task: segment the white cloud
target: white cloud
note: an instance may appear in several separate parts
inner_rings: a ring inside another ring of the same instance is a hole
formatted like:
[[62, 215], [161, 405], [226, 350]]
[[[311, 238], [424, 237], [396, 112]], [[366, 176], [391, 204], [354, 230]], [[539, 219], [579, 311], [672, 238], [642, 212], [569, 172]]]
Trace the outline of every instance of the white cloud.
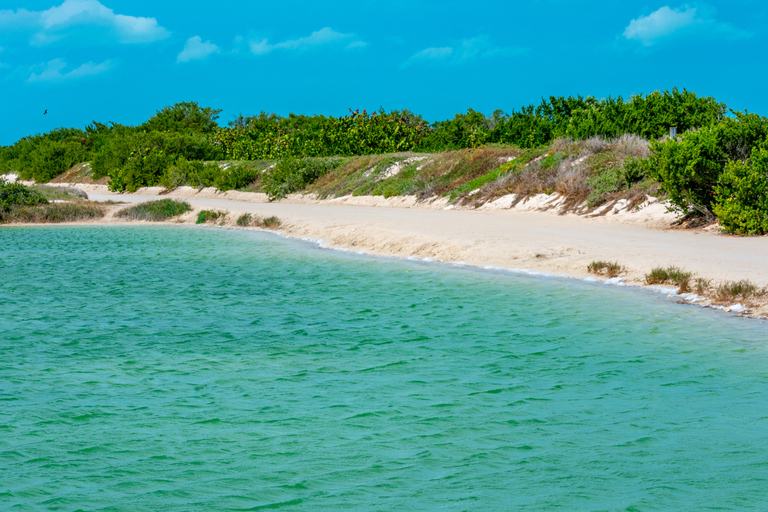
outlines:
[[[272, 44], [268, 39], [263, 39], [249, 42], [251, 52], [257, 55], [264, 55], [275, 50], [306, 50], [311, 48], [336, 44], [348, 41], [353, 38], [353, 34], [348, 34], [337, 32], [329, 27], [325, 27], [307, 36], [292, 40], [288, 40]], [[351, 41], [346, 48], [358, 48], [363, 47], [367, 44], [362, 41]]]
[[503, 58], [522, 54], [527, 51], [521, 48], [503, 47], [494, 46], [489, 38], [483, 35], [459, 41], [453, 46], [427, 48], [412, 55], [401, 64], [401, 69], [420, 64], [431, 63], [437, 63], [454, 65], [477, 59]]
[[645, 46], [651, 46], [655, 43], [674, 35], [687, 34], [703, 35], [709, 37], [744, 38], [751, 35], [726, 23], [718, 22], [704, 13], [698, 8], [694, 7], [672, 8], [664, 6], [648, 15], [633, 19], [625, 29], [623, 35], [626, 39], [639, 41]]
[[206, 58], [212, 54], [220, 52], [220, 48], [209, 41], [203, 42], [200, 36], [195, 36], [188, 39], [183, 50], [177, 57], [177, 62], [188, 62], [192, 60], [201, 60]]
[[0, 26], [7, 26], [12, 28], [37, 30], [32, 39], [32, 43], [37, 45], [48, 44], [64, 37], [64, 30], [76, 26], [93, 25], [105, 27], [111, 31], [120, 43], [144, 43], [153, 42], [167, 37], [171, 34], [164, 28], [160, 26], [155, 18], [135, 17], [116, 13], [96, 0], [65, 0], [62, 4], [43, 11], [29, 11], [24, 9], [0, 11]]
[[61, 73], [67, 66], [66, 62], [61, 59], [53, 59], [45, 64], [41, 65], [38, 73], [33, 72], [27, 80], [29, 83], [40, 82], [59, 82], [97, 75], [107, 71], [112, 65], [112, 61], [107, 61], [97, 64], [90, 62], [84, 64], [66, 73]]
[[660, 38], [670, 35], [686, 27], [702, 21], [696, 17], [696, 8], [688, 8], [684, 10], [676, 9], [672, 9], [668, 6], [664, 6], [649, 15], [632, 20], [625, 30], [623, 35], [628, 39], [635, 39], [640, 41], [645, 45], [650, 45]]

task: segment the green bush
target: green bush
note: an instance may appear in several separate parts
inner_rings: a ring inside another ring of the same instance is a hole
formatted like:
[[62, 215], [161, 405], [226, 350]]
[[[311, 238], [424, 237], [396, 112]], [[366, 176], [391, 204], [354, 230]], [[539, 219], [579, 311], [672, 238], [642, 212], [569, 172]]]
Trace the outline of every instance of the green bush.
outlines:
[[219, 211], [211, 210], [203, 210], [199, 212], [196, 222], [196, 224], [200, 224], [207, 223], [211, 221], [224, 220], [228, 213]]
[[174, 164], [169, 167], [159, 181], [159, 184], [169, 189], [175, 188], [181, 186], [190, 186], [200, 189], [213, 186], [220, 173], [220, 169], [217, 163], [208, 163], [198, 160], [190, 161], [181, 156]]
[[221, 191], [241, 189], [246, 187], [258, 179], [261, 174], [261, 171], [243, 164], [237, 164], [224, 169], [219, 168], [218, 174], [214, 180], [213, 185]]
[[727, 232], [744, 235], [764, 234], [768, 233], [768, 149], [754, 149], [748, 162], [729, 161], [719, 179], [718, 184], [715, 188], [715, 201], [713, 212], [719, 217], [721, 227]]
[[47, 204], [48, 200], [43, 194], [24, 185], [19, 183], [7, 183], [0, 179], [0, 216], [4, 212], [9, 210], [14, 206], [31, 206], [43, 204]]
[[746, 113], [734, 112], [734, 118], [727, 118], [718, 123], [687, 133], [676, 139], [655, 142], [651, 144], [653, 152], [649, 162], [650, 175], [660, 183], [663, 190], [667, 193], [674, 208], [685, 214], [711, 215], [715, 193], [715, 188], [729, 160], [743, 160], [748, 158], [753, 148], [765, 145], [768, 138], [768, 118]]
[[280, 161], [273, 167], [262, 174], [263, 188], [271, 201], [282, 199], [288, 194], [300, 190], [313, 182], [339, 165], [340, 161], [314, 158], [287, 158]]
[[587, 200], [588, 207], [595, 206], [605, 201], [607, 196], [620, 191], [629, 189], [632, 185], [641, 181], [648, 177], [648, 169], [647, 160], [633, 157], [629, 157], [623, 161], [618, 165], [608, 165], [598, 169], [598, 173], [586, 179], [586, 184], [593, 189]]
[[166, 199], [156, 201], [141, 203], [132, 207], [126, 208], [119, 211], [115, 214], [118, 217], [126, 217], [132, 220], [159, 221], [164, 221], [192, 210], [191, 206], [186, 202]]

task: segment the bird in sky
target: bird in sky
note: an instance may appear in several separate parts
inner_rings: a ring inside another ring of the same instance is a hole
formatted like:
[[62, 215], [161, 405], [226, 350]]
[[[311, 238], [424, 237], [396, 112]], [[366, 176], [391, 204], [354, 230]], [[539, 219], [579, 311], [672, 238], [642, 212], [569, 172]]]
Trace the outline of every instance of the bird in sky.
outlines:
[[45, 110], [43, 115], [46, 115], [48, 111], [47, 109]]

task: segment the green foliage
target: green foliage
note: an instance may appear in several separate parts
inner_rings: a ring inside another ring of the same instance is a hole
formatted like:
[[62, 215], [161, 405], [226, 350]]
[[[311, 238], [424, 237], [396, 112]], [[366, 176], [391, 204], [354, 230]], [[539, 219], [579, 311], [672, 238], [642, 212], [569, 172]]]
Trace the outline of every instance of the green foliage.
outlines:
[[719, 301], [729, 301], [749, 299], [754, 296], [765, 294], [767, 290], [765, 289], [761, 289], [749, 280], [722, 282], [716, 287], [715, 292], [716, 299]]
[[645, 277], [646, 284], [675, 284], [679, 289], [679, 293], [687, 293], [691, 291], [690, 282], [692, 274], [674, 266], [671, 266], [666, 268], [660, 267], [656, 267], [648, 274]]
[[[221, 154], [205, 137], [195, 134], [152, 132], [137, 133], [127, 139], [114, 141], [103, 148], [103, 152], [109, 151], [109, 157], [94, 162], [93, 177], [97, 179], [104, 174], [110, 178], [110, 190], [118, 192], [126, 191], [135, 192], [138, 188], [157, 185], [169, 169], [181, 158], [191, 161], [215, 160]], [[103, 162], [109, 162], [110, 167], [104, 169]]]
[[288, 194], [302, 189], [339, 165], [340, 160], [309, 158], [287, 158], [280, 161], [273, 167], [265, 172], [262, 177], [263, 188], [271, 201], [282, 199]]
[[196, 224], [200, 224], [207, 223], [212, 221], [223, 220], [226, 218], [227, 214], [226, 212], [217, 211], [213, 210], [203, 210], [199, 212], [196, 222]]
[[254, 221], [254, 219], [253, 215], [249, 213], [245, 213], [238, 217], [236, 221], [236, 225], [240, 227], [247, 227], [251, 225]]
[[746, 162], [734, 161], [728, 162], [715, 187], [715, 203], [713, 211], [719, 218], [721, 227], [727, 232], [744, 235], [768, 234], [768, 150], [754, 148], [750, 160]]
[[275, 216], [271, 216], [265, 218], [261, 220], [261, 225], [267, 228], [271, 228], [278, 227], [282, 224], [281, 220], [277, 217]]
[[208, 163], [198, 160], [190, 161], [181, 156], [165, 173], [160, 179], [159, 184], [169, 189], [175, 188], [181, 186], [190, 186], [200, 189], [213, 186], [216, 179], [220, 172], [219, 164], [213, 163]]
[[670, 91], [655, 92], [645, 96], [637, 95], [626, 101], [621, 97], [598, 100], [592, 97], [551, 97], [536, 107], [532, 105], [499, 119], [487, 137], [490, 142], [512, 143], [521, 147], [532, 148], [545, 144], [556, 138], [565, 137], [584, 139], [594, 136], [613, 138], [626, 133], [638, 135], [649, 139], [662, 137], [673, 125], [681, 132], [719, 122], [726, 112], [726, 106], [710, 97], [701, 99], [691, 92], [675, 88]]
[[231, 128], [219, 130], [211, 139], [223, 148], [227, 159], [244, 160], [277, 159], [291, 157], [343, 156], [390, 153], [414, 150], [428, 131], [427, 124], [419, 117], [407, 111], [394, 111], [387, 113], [383, 109], [370, 115], [365, 111], [350, 111], [350, 115], [338, 118], [319, 116], [310, 117], [292, 115], [286, 118], [263, 112], [257, 117], [240, 117], [230, 124]]
[[119, 211], [115, 214], [118, 217], [125, 217], [131, 220], [160, 221], [164, 221], [192, 210], [191, 206], [186, 202], [166, 199], [156, 201], [141, 203], [132, 207], [126, 208]]
[[490, 140], [491, 132], [504, 114], [501, 110], [496, 110], [490, 118], [479, 112], [469, 109], [467, 114], [458, 114], [451, 120], [433, 123], [429, 133], [419, 145], [419, 149], [423, 151], [440, 151], [453, 149], [476, 148], [481, 146]]
[[729, 160], [742, 160], [748, 157], [753, 148], [765, 145], [768, 138], [768, 118], [746, 113], [734, 112], [735, 117], [725, 119], [718, 123], [688, 133], [676, 139], [652, 143], [653, 154], [650, 158], [650, 175], [659, 182], [675, 208], [685, 214], [711, 215], [715, 193], [714, 189]]
[[190, 132], [206, 134], [211, 133], [218, 128], [216, 121], [221, 111], [207, 107], [201, 107], [195, 102], [181, 102], [174, 105], [165, 107], [158, 112], [140, 127], [144, 130], [149, 131], [184, 133]]
[[237, 218], [236, 225], [240, 227], [246, 227], [253, 226], [269, 228], [277, 227], [281, 225], [280, 219], [275, 216], [271, 216], [266, 218], [261, 218], [246, 212]]
[[592, 188], [590, 195], [587, 200], [587, 205], [591, 207], [603, 203], [607, 197], [614, 193], [629, 189], [634, 184], [642, 181], [648, 177], [648, 163], [647, 159], [629, 157], [620, 162], [613, 162], [609, 165], [599, 166], [594, 167], [595, 173], [586, 180], [586, 184]]
[[44, 183], [69, 169], [72, 165], [84, 161], [88, 152], [86, 134], [81, 130], [60, 128], [44, 135], [38, 135], [21, 138], [14, 146], [3, 151], [3, 156], [6, 160], [0, 164], [5, 172], [16, 171], [22, 179]]
[[6, 183], [0, 179], [0, 219], [4, 212], [8, 211], [15, 206], [31, 206], [43, 204], [47, 204], [48, 200], [43, 194], [24, 185], [19, 183]]
[[218, 169], [218, 172], [213, 182], [213, 186], [222, 191], [241, 189], [246, 187], [258, 179], [261, 174], [260, 170], [244, 164], [232, 165], [224, 169]]

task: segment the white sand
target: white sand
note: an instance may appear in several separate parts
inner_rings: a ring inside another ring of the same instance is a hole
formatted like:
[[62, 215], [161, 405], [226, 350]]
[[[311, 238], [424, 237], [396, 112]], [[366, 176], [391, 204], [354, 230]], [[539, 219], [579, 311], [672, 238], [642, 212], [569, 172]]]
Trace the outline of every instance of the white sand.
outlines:
[[674, 265], [716, 281], [749, 279], [762, 286], [768, 284], [768, 237], [736, 237], [723, 235], [713, 231], [665, 229], [675, 217], [659, 202], [642, 205], [639, 211], [616, 213], [594, 218], [537, 211], [550, 197], [536, 197], [512, 210], [504, 208], [503, 200], [476, 210], [446, 209], [445, 199], [418, 204], [415, 198], [348, 197], [323, 201], [307, 196], [292, 196], [282, 201], [269, 203], [263, 194], [240, 192], [221, 193], [211, 189], [197, 190], [185, 187], [159, 197], [160, 188], [143, 189], [134, 194], [114, 195], [99, 185], [80, 185], [93, 200], [119, 200], [133, 203], [171, 197], [187, 200], [197, 209], [217, 209], [232, 212], [230, 223], [241, 213], [279, 217], [283, 223], [279, 231], [286, 236], [322, 240], [326, 246], [391, 256], [425, 258], [446, 262], [464, 262], [471, 265], [533, 270], [564, 276], [587, 278], [586, 266], [594, 260], [616, 261], [628, 268], [627, 282], [640, 283], [646, 273], [656, 266]]

